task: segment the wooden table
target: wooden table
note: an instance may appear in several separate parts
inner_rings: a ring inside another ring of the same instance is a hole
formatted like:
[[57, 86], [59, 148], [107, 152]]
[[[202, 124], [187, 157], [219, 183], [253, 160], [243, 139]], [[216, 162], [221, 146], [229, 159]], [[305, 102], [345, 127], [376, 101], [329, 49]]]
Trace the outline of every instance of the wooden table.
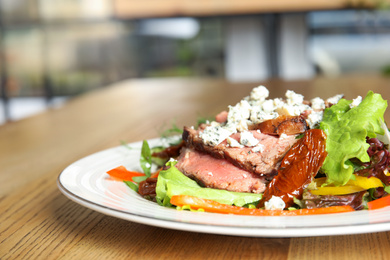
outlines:
[[[0, 126], [0, 259], [192, 259], [234, 259], [241, 258], [274, 259], [390, 259], [390, 232], [355, 235], [297, 238], [253, 238], [194, 233], [164, 229], [126, 221], [101, 214], [74, 203], [61, 194], [56, 185], [57, 176], [69, 164], [85, 156], [107, 148], [119, 145], [120, 139], [130, 142], [158, 136], [158, 130], [164, 126], [168, 127], [174, 118], [177, 125], [193, 125], [198, 117], [212, 115], [237, 102], [259, 83], [231, 84], [223, 80], [205, 79], [152, 79], [148, 80], [129, 80], [73, 99], [62, 108], [54, 109], [30, 118]], [[348, 76], [334, 79], [319, 78], [302, 82], [284, 82], [276, 79], [265, 83], [270, 90], [272, 97], [283, 96], [286, 89], [292, 89], [310, 98], [317, 96], [328, 97], [343, 92], [348, 99], [364, 94], [370, 89], [380, 92], [385, 99], [390, 99], [390, 79], [376, 76]], [[388, 111], [385, 119], [390, 119]]]

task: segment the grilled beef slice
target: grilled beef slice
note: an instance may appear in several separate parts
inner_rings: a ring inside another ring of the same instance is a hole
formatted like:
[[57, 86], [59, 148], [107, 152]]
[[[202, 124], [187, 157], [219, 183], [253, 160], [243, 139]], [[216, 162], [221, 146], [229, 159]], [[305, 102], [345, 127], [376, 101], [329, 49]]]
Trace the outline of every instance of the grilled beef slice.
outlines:
[[[252, 152], [253, 147], [231, 147], [228, 145], [226, 140], [215, 146], [205, 145], [199, 135], [199, 131], [185, 126], [183, 134], [183, 139], [185, 142], [186, 147], [209, 155], [217, 159], [225, 159], [237, 167], [260, 176], [266, 176], [268, 180], [272, 179], [277, 173], [277, 170], [284, 156], [297, 140], [293, 134], [282, 138], [275, 136], [260, 133], [257, 131], [251, 131], [256, 139], [263, 145], [263, 152]], [[230, 136], [238, 141], [240, 140], [240, 133], [236, 133]]]
[[202, 152], [200, 152], [190, 148], [184, 148], [182, 151], [177, 163], [176, 167], [187, 176], [197, 181], [202, 186], [213, 188], [222, 189], [230, 191], [242, 192], [261, 193], [265, 190], [267, 181], [266, 181], [265, 177], [260, 177], [252, 173], [237, 167], [225, 159], [218, 159], [212, 156]]

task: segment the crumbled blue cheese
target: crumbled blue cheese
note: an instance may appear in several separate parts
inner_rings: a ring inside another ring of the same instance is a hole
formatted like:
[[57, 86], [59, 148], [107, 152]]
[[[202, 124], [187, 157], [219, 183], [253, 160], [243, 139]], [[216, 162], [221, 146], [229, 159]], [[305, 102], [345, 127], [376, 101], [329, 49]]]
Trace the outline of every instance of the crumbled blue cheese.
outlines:
[[262, 109], [265, 113], [269, 114], [273, 112], [275, 108], [274, 103], [274, 101], [272, 100], [267, 100], [262, 103]]
[[259, 142], [259, 140], [255, 138], [251, 132], [247, 131], [243, 132], [241, 132], [240, 141], [241, 144], [245, 146], [250, 147], [256, 146]]
[[260, 152], [261, 154], [264, 150], [264, 145], [259, 143], [259, 144], [256, 145], [251, 151], [255, 153]]
[[287, 91], [285, 95], [287, 99], [287, 104], [290, 105], [298, 105], [302, 104], [304, 99], [303, 95], [295, 93], [294, 91], [288, 90]]
[[279, 197], [273, 195], [270, 200], [266, 201], [265, 204], [265, 209], [268, 210], [283, 210], [285, 207], [286, 206], [284, 201]]
[[281, 115], [299, 116], [298, 115], [307, 110], [311, 110], [311, 107], [307, 105], [301, 104], [289, 105], [291, 104], [284, 104], [284, 105], [275, 111]]
[[328, 102], [332, 104], [337, 104], [339, 101], [344, 95], [343, 94], [340, 94], [336, 95], [327, 99], [327, 103]]
[[[210, 126], [206, 128], [200, 136], [205, 144], [215, 146], [222, 142], [232, 134], [238, 132], [243, 133], [239, 144], [236, 143], [232, 140], [228, 140], [228, 144], [232, 147], [239, 147], [238, 145], [242, 145], [251, 147], [255, 147], [259, 141], [248, 132], [249, 126], [261, 123], [267, 120], [274, 119], [281, 115], [299, 116], [305, 111], [310, 111], [307, 121], [311, 129], [322, 120], [323, 111], [326, 102], [320, 98], [315, 98], [311, 100], [311, 106], [304, 104], [304, 96], [289, 90], [285, 93], [286, 101], [280, 98], [268, 99], [269, 93], [268, 89], [263, 86], [258, 86], [251, 91], [250, 95], [246, 97], [235, 105], [229, 107], [227, 122], [223, 124], [218, 123], [214, 121], [210, 123]], [[344, 95], [337, 95], [326, 100], [335, 105]], [[354, 105], [359, 103], [359, 99], [353, 102]], [[261, 148], [254, 148], [260, 152]]]
[[229, 106], [228, 121], [233, 122], [239, 121], [243, 119], [248, 119], [250, 115], [251, 106], [248, 101], [245, 100], [241, 100], [239, 103], [234, 106]]
[[317, 111], [312, 111], [308, 116], [307, 120], [306, 120], [310, 128], [314, 128], [318, 123], [322, 121], [323, 115], [323, 111], [315, 112]]
[[321, 110], [325, 109], [325, 101], [322, 99], [318, 97], [315, 98], [311, 100], [311, 105], [312, 109], [317, 110]]
[[234, 138], [228, 137], [227, 139], [227, 143], [228, 143], [230, 147], [237, 147], [241, 148], [244, 146], [242, 145], [236, 140]]
[[229, 106], [229, 110], [227, 119], [229, 124], [235, 124], [238, 131], [244, 131], [248, 129], [248, 124], [251, 112], [251, 108], [252, 108], [248, 101], [242, 99], [239, 103], [234, 106]]
[[349, 105], [351, 109], [352, 108], [357, 107], [362, 101], [362, 97], [360, 96], [359, 96], [355, 99], [353, 99], [352, 103]]
[[250, 100], [260, 101], [264, 101], [269, 95], [269, 93], [268, 89], [264, 86], [261, 85], [253, 89], [250, 94]]
[[209, 145], [214, 146], [219, 144], [232, 134], [232, 132], [220, 126], [207, 126], [203, 132], [199, 133], [199, 135], [202, 139], [205, 144]]
[[273, 99], [273, 101], [275, 110], [284, 106], [285, 102], [284, 103], [283, 99], [279, 98], [277, 98]]
[[213, 121], [210, 123], [210, 122], [206, 124], [209, 124], [214, 127], [221, 126], [221, 124], [219, 122]]
[[258, 106], [252, 108], [250, 117], [250, 121], [255, 124], [258, 123], [260, 123], [266, 120], [278, 118], [277, 117], [280, 115], [276, 112], [266, 113], [265, 111], [261, 109], [262, 108]]

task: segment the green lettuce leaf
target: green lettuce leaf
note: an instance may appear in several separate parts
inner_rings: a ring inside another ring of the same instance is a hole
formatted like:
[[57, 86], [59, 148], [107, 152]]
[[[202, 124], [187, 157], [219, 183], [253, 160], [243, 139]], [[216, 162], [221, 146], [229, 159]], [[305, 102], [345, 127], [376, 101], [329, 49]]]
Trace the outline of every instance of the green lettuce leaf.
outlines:
[[209, 188], [204, 188], [199, 185], [193, 180], [187, 177], [174, 166], [176, 162], [168, 162], [169, 169], [160, 171], [158, 178], [156, 189], [156, 199], [159, 204], [168, 207], [172, 205], [169, 202], [170, 198], [175, 195], [188, 195], [211, 200], [226, 204], [239, 206], [243, 206], [249, 203], [253, 203], [259, 201], [262, 196], [261, 194], [247, 193], [233, 192]]
[[364, 163], [370, 160], [367, 150], [369, 146], [366, 142], [366, 136], [371, 138], [376, 136], [376, 134], [384, 134], [381, 124], [388, 103], [378, 94], [369, 91], [367, 95], [357, 107], [350, 108], [351, 101], [342, 99], [335, 105], [329, 108], [325, 109], [324, 113], [323, 120], [320, 124], [320, 128], [325, 131], [327, 136], [326, 145], [326, 150], [328, 154], [321, 169], [328, 177], [327, 182], [339, 185], [343, 185], [348, 182], [354, 172], [352, 162], [348, 159], [357, 158]]

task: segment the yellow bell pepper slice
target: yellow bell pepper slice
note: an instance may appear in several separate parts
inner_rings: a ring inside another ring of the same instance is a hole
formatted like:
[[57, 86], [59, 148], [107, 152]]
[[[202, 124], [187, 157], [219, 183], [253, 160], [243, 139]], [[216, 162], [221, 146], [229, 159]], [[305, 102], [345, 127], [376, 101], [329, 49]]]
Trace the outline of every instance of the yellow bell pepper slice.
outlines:
[[315, 195], [342, 195], [349, 194], [365, 190], [372, 188], [383, 187], [381, 180], [375, 177], [371, 177], [369, 178], [361, 176], [354, 175], [354, 180], [350, 180], [343, 186], [333, 186], [335, 185], [320, 186], [326, 182], [326, 177], [322, 178], [315, 179], [314, 182], [316, 183], [317, 189], [310, 190], [311, 193]]

